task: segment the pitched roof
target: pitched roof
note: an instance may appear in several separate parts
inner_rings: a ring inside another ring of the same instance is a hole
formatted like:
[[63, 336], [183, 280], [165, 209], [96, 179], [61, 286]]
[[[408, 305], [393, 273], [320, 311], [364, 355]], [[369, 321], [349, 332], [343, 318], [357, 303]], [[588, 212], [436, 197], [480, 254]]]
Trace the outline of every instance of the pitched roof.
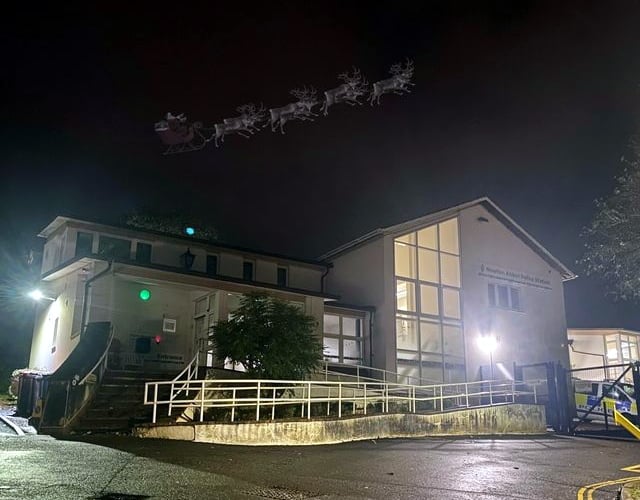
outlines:
[[565, 281], [573, 279], [578, 276], [558, 260], [535, 239], [520, 226], [491, 200], [487, 197], [482, 197], [477, 199], [467, 202], [395, 225], [376, 229], [362, 236], [340, 246], [326, 253], [319, 258], [321, 260], [330, 261], [334, 258], [355, 248], [371, 240], [387, 235], [401, 234], [416, 228], [427, 226], [454, 216], [466, 209], [478, 205], [482, 205], [515, 234], [520, 239], [553, 268], [559, 272]]

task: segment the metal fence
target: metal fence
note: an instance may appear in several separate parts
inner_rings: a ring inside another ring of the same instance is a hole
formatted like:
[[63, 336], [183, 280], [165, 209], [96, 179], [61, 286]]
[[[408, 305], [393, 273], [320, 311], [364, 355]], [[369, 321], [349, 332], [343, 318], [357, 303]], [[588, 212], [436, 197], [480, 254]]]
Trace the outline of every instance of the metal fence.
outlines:
[[160, 408], [166, 408], [166, 416], [171, 417], [175, 410], [183, 412], [188, 409], [196, 411], [195, 418], [201, 422], [207, 420], [224, 421], [253, 420], [287, 418], [338, 417], [379, 413], [430, 413], [520, 402], [537, 403], [537, 385], [527, 386], [522, 382], [511, 380], [490, 380], [466, 383], [432, 385], [422, 386], [371, 381], [349, 382], [327, 381], [247, 380], [183, 380], [146, 382], [144, 404], [153, 405], [152, 422], [157, 423]]

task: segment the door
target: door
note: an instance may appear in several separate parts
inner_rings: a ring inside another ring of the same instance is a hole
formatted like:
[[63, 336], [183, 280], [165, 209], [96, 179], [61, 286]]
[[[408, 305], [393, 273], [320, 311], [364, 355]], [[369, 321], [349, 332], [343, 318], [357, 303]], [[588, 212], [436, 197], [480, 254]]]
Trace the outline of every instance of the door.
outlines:
[[201, 366], [212, 367], [214, 364], [214, 347], [210, 339], [213, 327], [217, 323], [219, 315], [219, 296], [218, 292], [213, 292], [197, 298], [194, 302], [194, 339], [195, 349], [200, 353], [199, 362]]

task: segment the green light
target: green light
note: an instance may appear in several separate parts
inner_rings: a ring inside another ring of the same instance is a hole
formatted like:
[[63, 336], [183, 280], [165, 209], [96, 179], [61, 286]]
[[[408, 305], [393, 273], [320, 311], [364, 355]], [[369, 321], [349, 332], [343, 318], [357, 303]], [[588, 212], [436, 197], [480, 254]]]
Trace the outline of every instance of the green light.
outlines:
[[151, 295], [150, 291], [147, 289], [141, 289], [139, 293], [139, 298], [144, 301], [148, 301], [150, 299]]

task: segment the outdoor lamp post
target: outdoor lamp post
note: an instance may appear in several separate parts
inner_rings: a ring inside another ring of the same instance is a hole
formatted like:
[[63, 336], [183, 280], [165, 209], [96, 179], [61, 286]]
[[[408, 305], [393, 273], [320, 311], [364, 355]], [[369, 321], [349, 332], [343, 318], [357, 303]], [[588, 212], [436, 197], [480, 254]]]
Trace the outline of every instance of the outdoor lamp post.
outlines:
[[478, 339], [478, 344], [481, 350], [489, 354], [490, 366], [490, 377], [493, 381], [494, 376], [493, 361], [493, 352], [497, 349], [499, 339], [493, 334], [489, 334], [487, 335], [481, 335]]

